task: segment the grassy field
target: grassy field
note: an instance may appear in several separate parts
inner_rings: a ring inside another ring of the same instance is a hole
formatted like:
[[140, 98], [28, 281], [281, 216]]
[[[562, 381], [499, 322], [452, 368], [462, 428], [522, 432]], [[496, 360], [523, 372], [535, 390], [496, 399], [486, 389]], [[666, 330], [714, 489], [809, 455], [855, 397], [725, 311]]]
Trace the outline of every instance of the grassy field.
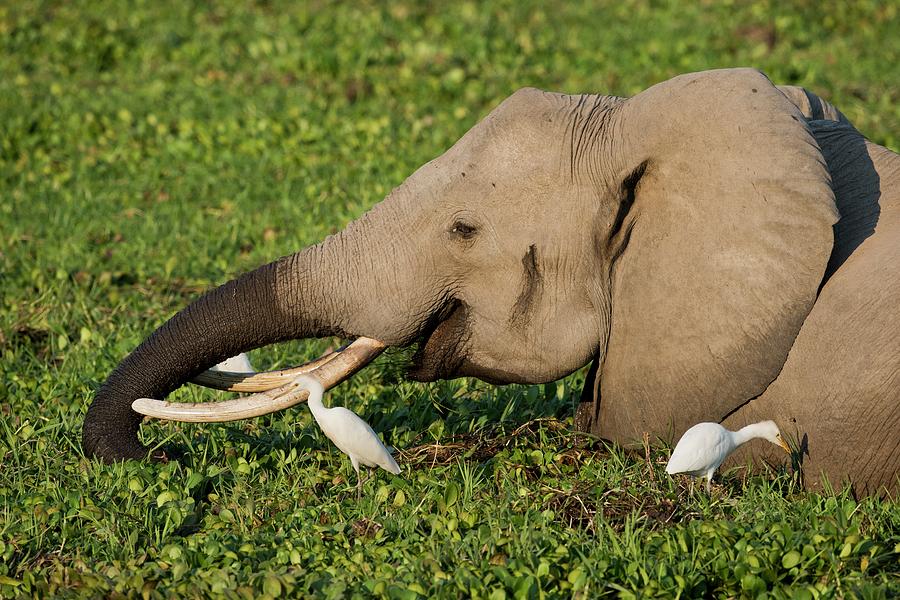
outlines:
[[[0, 9], [0, 596], [276, 597], [282, 594], [351, 597], [732, 596], [884, 598], [900, 594], [900, 505], [837, 494], [805, 494], [783, 472], [743, 479], [728, 473], [710, 497], [664, 475], [665, 447], [634, 456], [570, 430], [583, 372], [552, 385], [493, 387], [470, 379], [426, 385], [403, 382], [398, 355], [385, 356], [326, 399], [356, 410], [400, 452], [401, 477], [380, 472], [365, 483], [363, 502], [357, 503], [352, 468], [313, 424], [305, 407], [238, 424], [199, 426], [154, 423], [143, 427], [146, 440], [187, 449], [183, 463], [98, 465], [80, 454], [80, 425], [93, 393], [118, 361], [164, 320], [209, 286], [325, 237], [365, 211], [420, 165], [443, 151], [502, 99], [520, 86], [629, 95], [678, 73], [739, 64], [761, 68], [776, 82], [804, 85], [834, 102], [872, 141], [900, 148], [900, 12], [896, 3], [658, 2], [627, 0], [596, 8], [526, 1], [419, 3], [215, 3], [201, 8], [180, 1], [54, 3], [23, 0]], [[281, 366], [311, 358], [334, 340], [285, 344], [253, 353], [259, 367]], [[174, 398], [208, 400], [217, 394], [185, 387]]]

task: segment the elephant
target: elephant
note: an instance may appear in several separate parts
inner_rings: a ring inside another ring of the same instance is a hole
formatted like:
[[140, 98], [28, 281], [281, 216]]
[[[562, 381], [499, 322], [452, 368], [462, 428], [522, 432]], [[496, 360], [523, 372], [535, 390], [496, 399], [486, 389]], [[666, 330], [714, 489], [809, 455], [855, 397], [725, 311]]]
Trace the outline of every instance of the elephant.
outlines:
[[[625, 446], [649, 434], [670, 442], [698, 421], [715, 421], [731, 427], [770, 418], [802, 446], [806, 487], [852, 485], [856, 494], [893, 494], [898, 488], [900, 449], [900, 156], [867, 141], [836, 108], [802, 88], [778, 87], [757, 69], [735, 68], [679, 75], [628, 98], [590, 94], [570, 95], [525, 88], [513, 93], [441, 155], [418, 169], [372, 209], [324, 241], [262, 266], [204, 294], [157, 329], [116, 367], [96, 393], [83, 425], [83, 452], [106, 461], [147, 457], [148, 451], [137, 438], [141, 417], [130, 405], [140, 397], [159, 399], [228, 356], [284, 340], [333, 336], [373, 341], [340, 375], [335, 366], [327, 385], [332, 385], [361, 367], [385, 347], [411, 347], [407, 378], [418, 382], [473, 376], [491, 384], [551, 382], [590, 364], [575, 418], [576, 427]], [[755, 448], [743, 459], [778, 461], [764, 448]]]

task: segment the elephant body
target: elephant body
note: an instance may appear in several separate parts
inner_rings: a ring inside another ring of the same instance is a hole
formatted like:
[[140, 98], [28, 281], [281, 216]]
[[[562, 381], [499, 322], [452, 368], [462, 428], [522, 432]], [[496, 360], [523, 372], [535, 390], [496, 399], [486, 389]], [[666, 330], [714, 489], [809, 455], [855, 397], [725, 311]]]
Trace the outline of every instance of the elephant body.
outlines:
[[[633, 394], [633, 389], [585, 389], [578, 418], [581, 427], [623, 444], [635, 443], [646, 432], [674, 441], [697, 420], [714, 420], [733, 430], [766, 419], [776, 419], [801, 452], [805, 484], [819, 489], [827, 479], [834, 488], [852, 481], [858, 493], [865, 494], [897, 489], [900, 472], [900, 340], [898, 336], [900, 307], [900, 156], [865, 139], [836, 108], [800, 87], [778, 87], [802, 111], [828, 166], [840, 219], [834, 226], [834, 243], [814, 306], [806, 317], [776, 378], [738, 402], [720, 406], [718, 413], [707, 411], [721, 401], [715, 393], [691, 399], [703, 407], [703, 413], [686, 413], [682, 402], [634, 402], [627, 404], [605, 401], [608, 396]], [[756, 459], [777, 465], [784, 457], [766, 445], [747, 445], [732, 456], [727, 464], [738, 465]]]
[[[210, 292], [167, 322], [122, 362], [98, 392], [84, 423], [85, 452], [109, 460], [146, 455], [136, 436], [140, 417], [129, 408], [136, 396], [163, 397], [191, 377], [233, 354], [285, 339], [331, 335], [371, 337], [392, 346], [417, 346], [408, 377], [421, 381], [472, 375], [494, 384], [550, 382], [592, 362], [575, 425], [626, 445], [648, 434], [672, 440], [698, 421], [718, 421], [732, 428], [769, 418], [804, 445], [807, 484], [851, 482], [861, 494], [897, 490], [900, 473], [900, 262], [900, 156], [866, 141], [836, 109], [800, 87], [777, 88], [757, 70], [730, 69], [678, 76], [631, 98], [554, 94], [526, 88], [507, 99], [444, 154], [419, 169], [370, 212], [327, 240], [270, 264]], [[753, 446], [734, 459], [772, 459], [767, 449]]]
[[[835, 244], [815, 306], [806, 318], [778, 377], [758, 398], [752, 399], [725, 419], [725, 424], [735, 429], [766, 415], [774, 415], [801, 444], [806, 485], [817, 488], [823, 484], [823, 473], [835, 486], [851, 480], [859, 493], [875, 493], [882, 489], [897, 490], [900, 471], [900, 343], [898, 324], [900, 308], [900, 156], [867, 141], [850, 124], [827, 120], [813, 120], [809, 122], [829, 166], [841, 219], [835, 226]], [[751, 451], [761, 452], [766, 448], [747, 448], [735, 459], [745, 460]]]

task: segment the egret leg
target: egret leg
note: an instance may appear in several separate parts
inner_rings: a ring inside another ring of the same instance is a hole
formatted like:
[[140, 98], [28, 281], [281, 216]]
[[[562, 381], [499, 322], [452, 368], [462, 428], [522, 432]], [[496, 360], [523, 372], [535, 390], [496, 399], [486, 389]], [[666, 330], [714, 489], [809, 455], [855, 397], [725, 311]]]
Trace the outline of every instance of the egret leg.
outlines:
[[349, 455], [351, 462], [351, 464], [356, 473], [357, 477], [357, 502], [359, 503], [361, 496], [361, 485], [360, 474], [359, 463], [356, 457], [352, 455]]
[[361, 495], [363, 480], [357, 461], [353, 461], [353, 466], [356, 472], [357, 476], [357, 503], [361, 502]]
[[706, 488], [708, 496], [709, 495], [711, 495], [711, 479], [712, 479], [711, 475], [707, 477]]

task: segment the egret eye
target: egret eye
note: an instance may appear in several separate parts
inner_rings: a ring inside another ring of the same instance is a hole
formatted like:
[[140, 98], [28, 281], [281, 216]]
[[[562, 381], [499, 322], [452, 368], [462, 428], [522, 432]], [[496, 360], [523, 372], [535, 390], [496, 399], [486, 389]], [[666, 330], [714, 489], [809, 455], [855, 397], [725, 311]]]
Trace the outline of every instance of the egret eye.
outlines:
[[463, 239], [471, 239], [477, 233], [477, 229], [474, 225], [461, 221], [456, 221], [451, 228], [451, 233]]

